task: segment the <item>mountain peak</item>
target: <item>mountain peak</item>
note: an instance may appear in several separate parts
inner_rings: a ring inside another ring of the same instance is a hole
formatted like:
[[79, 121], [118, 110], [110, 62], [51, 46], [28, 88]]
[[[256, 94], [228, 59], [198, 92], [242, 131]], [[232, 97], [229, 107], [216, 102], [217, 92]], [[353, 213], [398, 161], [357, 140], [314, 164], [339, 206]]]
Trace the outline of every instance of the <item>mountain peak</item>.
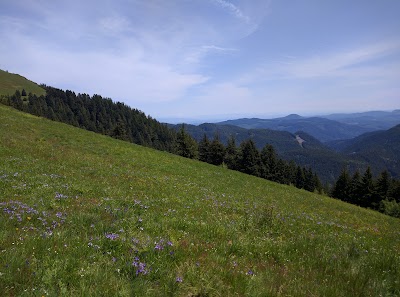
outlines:
[[297, 114], [291, 114], [283, 118], [286, 119], [300, 119], [303, 117]]

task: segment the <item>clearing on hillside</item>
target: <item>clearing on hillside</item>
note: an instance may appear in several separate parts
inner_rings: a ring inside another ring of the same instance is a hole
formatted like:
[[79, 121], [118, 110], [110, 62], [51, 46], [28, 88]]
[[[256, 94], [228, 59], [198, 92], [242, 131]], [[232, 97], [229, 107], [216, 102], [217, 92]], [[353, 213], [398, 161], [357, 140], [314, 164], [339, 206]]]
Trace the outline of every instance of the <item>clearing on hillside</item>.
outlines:
[[23, 113], [0, 105], [0, 291], [3, 296], [270, 296], [400, 296], [400, 220], [325, 197], [211, 165], [142, 147]]

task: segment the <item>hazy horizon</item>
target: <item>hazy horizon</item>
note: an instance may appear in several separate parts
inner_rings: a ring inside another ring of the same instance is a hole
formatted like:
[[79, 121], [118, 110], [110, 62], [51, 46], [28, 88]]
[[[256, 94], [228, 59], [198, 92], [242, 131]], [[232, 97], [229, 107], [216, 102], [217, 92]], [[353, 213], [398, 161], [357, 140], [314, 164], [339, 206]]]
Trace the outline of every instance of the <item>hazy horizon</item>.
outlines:
[[168, 117], [162, 118], [164, 117], [157, 118], [155, 119], [161, 122], [171, 124], [181, 124], [183, 123], [196, 125], [206, 123], [216, 123], [230, 120], [234, 120], [247, 118], [270, 119], [276, 119], [285, 117], [291, 115], [296, 115], [307, 118], [308, 117], [323, 117], [332, 115], [345, 114], [354, 114], [370, 112], [393, 112], [399, 109], [393, 109], [391, 110], [369, 110], [361, 111], [345, 112], [347, 111], [342, 112], [328, 113], [330, 112], [310, 113], [304, 113], [300, 114], [296, 113], [269, 114], [264, 114], [242, 115], [238, 114], [228, 115], [218, 115], [214, 117], [209, 117], [207, 116], [194, 118], [186, 117], [188, 118], [182, 117], [180, 118]]
[[400, 37], [398, 33], [400, 2], [392, 0], [376, 1], [341, 1], [237, 0], [186, 0], [84, 1], [72, 0], [66, 2], [46, 1], [5, 0], [0, 2], [0, 69], [20, 74], [36, 82], [81, 93], [98, 94], [126, 104], [162, 121], [168, 119], [219, 120], [248, 117], [281, 117], [289, 114], [314, 115], [375, 110], [392, 110], [400, 108]]

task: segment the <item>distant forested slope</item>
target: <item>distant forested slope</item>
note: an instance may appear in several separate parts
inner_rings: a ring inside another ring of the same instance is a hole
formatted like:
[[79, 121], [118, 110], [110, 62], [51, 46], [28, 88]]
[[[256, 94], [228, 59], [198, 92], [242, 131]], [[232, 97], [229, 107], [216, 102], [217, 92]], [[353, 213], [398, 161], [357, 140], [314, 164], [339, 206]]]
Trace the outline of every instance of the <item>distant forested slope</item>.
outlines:
[[20, 110], [28, 112], [35, 115], [66, 123], [71, 125], [131, 142], [161, 150], [172, 151], [175, 137], [175, 133], [164, 124], [162, 124], [138, 110], [119, 102], [114, 102], [108, 98], [103, 98], [99, 95], [76, 94], [70, 90], [65, 91], [55, 88], [43, 85], [47, 95], [37, 96], [34, 94], [29, 94], [26, 98], [22, 97], [20, 92], [18, 91], [12, 96], [2, 98], [4, 104], [10, 105]]
[[388, 170], [391, 175], [397, 178], [400, 177], [400, 124], [390, 129], [382, 131], [377, 131], [365, 134], [350, 140], [342, 141], [330, 145], [333, 147], [339, 152], [360, 162], [368, 163], [371, 167], [381, 171], [384, 170]]
[[269, 129], [283, 131], [287, 131], [291, 133], [294, 133], [298, 131], [303, 131], [311, 135], [320, 141], [324, 142], [342, 139], [349, 139], [374, 130], [374, 129], [352, 125], [320, 117], [302, 117], [298, 115], [288, 115], [290, 116], [280, 118], [270, 119], [247, 118], [227, 121], [219, 123], [217, 124], [229, 125], [233, 125], [249, 129]]

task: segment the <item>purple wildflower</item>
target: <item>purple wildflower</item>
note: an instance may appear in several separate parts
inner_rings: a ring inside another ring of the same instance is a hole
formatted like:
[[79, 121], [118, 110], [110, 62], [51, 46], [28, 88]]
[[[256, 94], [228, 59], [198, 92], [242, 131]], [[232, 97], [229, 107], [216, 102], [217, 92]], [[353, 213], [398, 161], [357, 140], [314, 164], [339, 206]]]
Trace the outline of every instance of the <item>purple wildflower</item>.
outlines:
[[119, 235], [115, 233], [109, 233], [104, 236], [109, 239], [114, 240], [119, 238]]
[[250, 268], [246, 274], [252, 276], [254, 275], [254, 273]]
[[142, 274], [145, 275], [149, 273], [149, 269], [148, 271], [146, 263], [140, 262], [139, 258], [137, 257], [135, 257], [133, 263], [132, 261], [132, 266], [135, 267], [136, 267], [136, 275]]
[[178, 283], [182, 283], [183, 281], [182, 277], [178, 276], [177, 278], [176, 276], [176, 282]]
[[149, 272], [148, 271], [146, 268], [146, 264], [141, 262], [140, 262], [138, 266], [138, 269], [136, 271], [136, 275], [142, 274], [145, 275]]
[[69, 196], [56, 192], [55, 199], [59, 200], [62, 199], [67, 199], [68, 197]]

